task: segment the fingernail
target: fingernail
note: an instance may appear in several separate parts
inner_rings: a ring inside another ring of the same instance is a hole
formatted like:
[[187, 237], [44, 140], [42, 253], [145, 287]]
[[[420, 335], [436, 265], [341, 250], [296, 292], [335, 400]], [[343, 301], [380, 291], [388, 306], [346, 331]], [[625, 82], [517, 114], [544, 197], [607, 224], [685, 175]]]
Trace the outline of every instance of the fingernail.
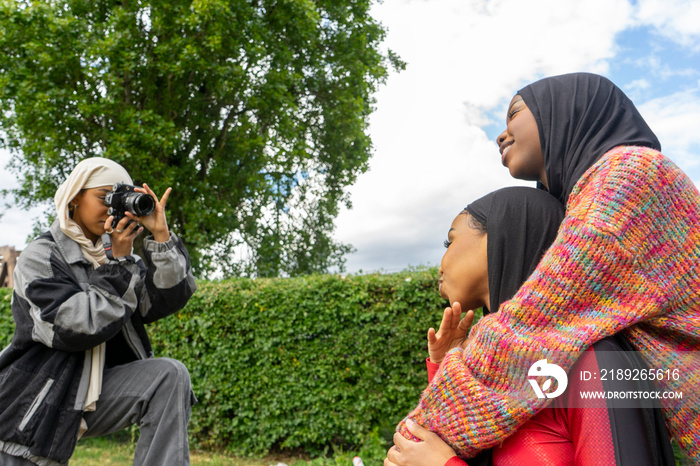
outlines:
[[411, 419], [410, 418], [406, 420], [407, 427], [408, 426], [414, 426], [415, 424], [415, 422]]

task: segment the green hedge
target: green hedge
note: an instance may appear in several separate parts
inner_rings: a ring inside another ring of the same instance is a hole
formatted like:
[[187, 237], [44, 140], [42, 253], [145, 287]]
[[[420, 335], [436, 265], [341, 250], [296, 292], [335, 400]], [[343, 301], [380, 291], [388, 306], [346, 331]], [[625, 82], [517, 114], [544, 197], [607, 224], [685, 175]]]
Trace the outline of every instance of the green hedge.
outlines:
[[[325, 275], [285, 279], [237, 279], [218, 282], [200, 282], [198, 291], [181, 313], [148, 326], [156, 354], [180, 359], [189, 368], [198, 402], [193, 409], [190, 431], [196, 444], [202, 447], [224, 448], [238, 454], [258, 454], [289, 449], [314, 454], [358, 447], [372, 433], [387, 437], [399, 420], [416, 404], [421, 390], [425, 386], [426, 328], [437, 326], [445, 303], [436, 290], [437, 271], [433, 268], [388, 275], [371, 275], [342, 277]], [[9, 293], [0, 292], [2, 326], [0, 340], [3, 345], [9, 341], [13, 326], [9, 309]]]
[[0, 350], [9, 344], [13, 334], [15, 326], [11, 311], [11, 304], [12, 290], [7, 288], [0, 288]]

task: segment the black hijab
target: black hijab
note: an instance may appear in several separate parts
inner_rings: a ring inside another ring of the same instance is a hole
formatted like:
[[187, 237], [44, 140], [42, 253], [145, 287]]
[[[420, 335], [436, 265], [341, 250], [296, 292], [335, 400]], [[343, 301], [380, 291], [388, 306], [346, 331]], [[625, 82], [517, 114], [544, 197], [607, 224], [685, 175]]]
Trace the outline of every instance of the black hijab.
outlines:
[[660, 143], [630, 99], [612, 82], [601, 76], [588, 73], [573, 73], [542, 79], [523, 88], [518, 93], [532, 112], [537, 122], [549, 188], [549, 192], [565, 204], [574, 186], [584, 173], [608, 151], [620, 145], [632, 145], [649, 147], [661, 151]]
[[536, 267], [544, 253], [554, 241], [564, 214], [563, 205], [547, 192], [527, 187], [510, 187], [495, 191], [469, 204], [465, 210], [487, 229], [488, 277], [491, 309], [497, 311], [502, 303], [512, 298]]
[[[525, 187], [511, 187], [495, 191], [468, 205], [465, 210], [487, 229], [488, 276], [491, 308], [496, 312], [502, 303], [512, 298], [535, 269], [541, 258], [554, 241], [564, 214], [563, 204], [544, 190]], [[608, 409], [608, 415], [615, 452], [624, 451], [629, 454], [632, 462], [637, 460], [656, 465], [674, 464], [674, 457], [661, 409], [643, 407], [643, 409]], [[596, 343], [597, 351], [612, 351], [624, 360], [623, 367], [643, 371], [648, 369], [635, 349], [621, 333]], [[651, 380], [641, 381], [638, 386], [626, 381], [617, 381], [603, 384], [604, 390], [627, 391], [634, 389], [652, 392], [656, 388]], [[492, 466], [492, 449], [487, 449], [468, 461], [471, 466]], [[630, 451], [625, 437], [619, 434], [630, 432], [646, 442], [647, 448]], [[615, 404], [608, 401], [608, 407], [615, 408]]]

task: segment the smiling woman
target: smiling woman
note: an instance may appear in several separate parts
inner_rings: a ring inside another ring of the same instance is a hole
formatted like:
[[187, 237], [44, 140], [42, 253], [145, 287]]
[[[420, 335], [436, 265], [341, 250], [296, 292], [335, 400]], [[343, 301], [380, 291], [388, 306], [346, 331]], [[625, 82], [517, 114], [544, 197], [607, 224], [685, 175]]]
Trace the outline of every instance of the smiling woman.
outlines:
[[545, 186], [547, 185], [545, 168], [539, 136], [537, 123], [531, 111], [524, 102], [520, 95], [516, 95], [510, 103], [507, 115], [507, 128], [497, 139], [501, 156], [501, 163], [507, 167], [514, 178], [533, 181], [541, 181]]
[[[554, 242], [520, 290], [495, 313], [485, 316], [476, 326], [464, 351], [448, 353], [442, 365], [445, 376], [427, 388], [418, 407], [408, 417], [439, 434], [464, 458], [503, 442], [544, 407], [546, 400], [521, 396], [522, 351], [536, 351], [559, 359], [555, 362], [567, 372], [589, 347], [609, 337], [619, 338], [640, 354], [648, 369], [677, 370], [687, 376], [655, 381], [656, 390], [684, 394], [664, 397], [660, 403], [669, 432], [691, 458], [700, 462], [700, 393], [698, 389], [700, 360], [688, 356], [700, 350], [699, 301], [700, 273], [700, 194], [686, 174], [660, 151], [660, 143], [629, 98], [607, 78], [588, 73], [576, 73], [543, 79], [521, 89], [507, 120], [509, 127], [499, 138], [508, 168], [523, 156], [540, 168], [542, 155], [546, 177], [539, 176], [540, 185], [566, 206], [566, 215]], [[519, 133], [521, 115], [530, 115], [519, 105], [527, 105], [538, 128], [536, 139], [529, 116], [524, 121], [531, 130]], [[446, 396], [459, 407], [460, 416], [446, 416], [443, 408]], [[532, 150], [515, 151], [525, 141]], [[631, 464], [641, 464], [634, 455], [627, 457]], [[539, 141], [541, 154], [535, 148]]]

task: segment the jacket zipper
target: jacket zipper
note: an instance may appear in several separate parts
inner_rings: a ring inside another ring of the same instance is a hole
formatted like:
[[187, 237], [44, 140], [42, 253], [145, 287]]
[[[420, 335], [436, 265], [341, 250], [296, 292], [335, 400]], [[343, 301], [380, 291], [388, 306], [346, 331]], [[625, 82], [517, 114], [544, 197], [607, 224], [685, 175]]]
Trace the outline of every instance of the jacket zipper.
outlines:
[[[148, 357], [138, 344], [136, 344], [132, 338], [132, 332], [133, 325], [129, 319], [124, 327], [122, 331], [128, 346], [130, 347], [136, 356], [140, 359], [147, 359]], [[135, 330], [133, 332], [136, 333]]]
[[23, 431], [36, 412], [43, 401], [47, 395], [50, 389], [54, 382], [54, 379], [48, 379], [44, 385], [42, 389], [34, 400], [28, 411], [23, 418], [19, 426], [19, 430]]

